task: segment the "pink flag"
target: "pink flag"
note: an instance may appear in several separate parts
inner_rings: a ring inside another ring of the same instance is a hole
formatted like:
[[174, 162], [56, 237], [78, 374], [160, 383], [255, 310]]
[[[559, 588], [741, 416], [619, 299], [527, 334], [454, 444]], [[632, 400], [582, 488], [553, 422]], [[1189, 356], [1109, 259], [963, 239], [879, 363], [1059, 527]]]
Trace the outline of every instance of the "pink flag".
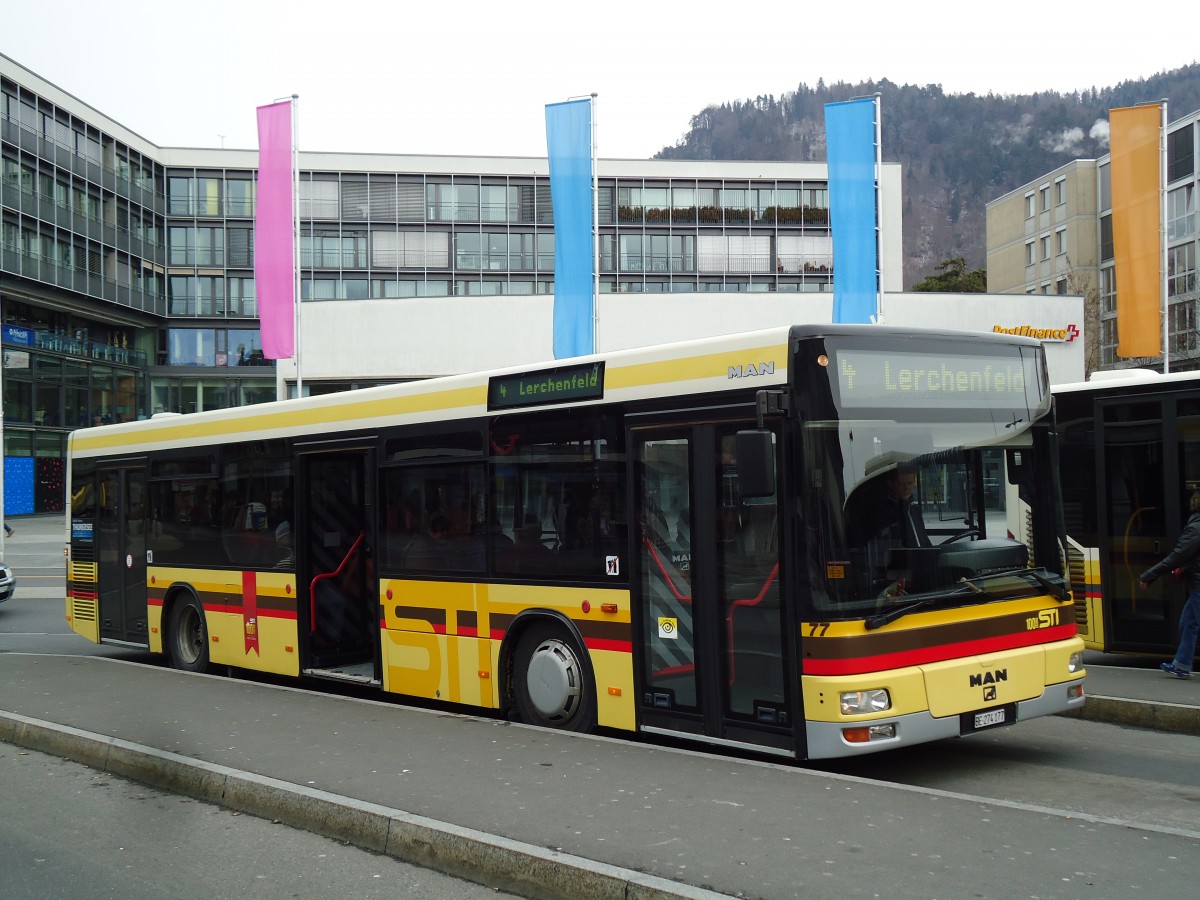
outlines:
[[254, 244], [255, 283], [263, 351], [265, 358], [278, 359], [295, 357], [295, 278], [293, 254], [294, 244], [291, 101], [258, 107], [259, 162]]

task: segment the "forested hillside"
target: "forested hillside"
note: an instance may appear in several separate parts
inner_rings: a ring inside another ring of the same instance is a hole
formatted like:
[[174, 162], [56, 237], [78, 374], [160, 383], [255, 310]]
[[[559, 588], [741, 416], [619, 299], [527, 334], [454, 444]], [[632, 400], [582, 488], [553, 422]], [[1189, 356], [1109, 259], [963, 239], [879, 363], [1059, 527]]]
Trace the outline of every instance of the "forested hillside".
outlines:
[[931, 273], [941, 261], [962, 256], [970, 269], [985, 267], [985, 203], [1073, 159], [1098, 157], [1108, 153], [1108, 109], [1167, 98], [1171, 121], [1200, 109], [1200, 63], [1154, 76], [1066, 95], [1051, 91], [1025, 95], [946, 94], [939, 86], [894, 85], [891, 81], [804, 85], [781, 97], [764, 96], [708, 107], [692, 118], [690, 128], [675, 145], [655, 154], [660, 159], [770, 159], [806, 161], [825, 160], [824, 103], [881, 94], [883, 159], [903, 164], [905, 288]]

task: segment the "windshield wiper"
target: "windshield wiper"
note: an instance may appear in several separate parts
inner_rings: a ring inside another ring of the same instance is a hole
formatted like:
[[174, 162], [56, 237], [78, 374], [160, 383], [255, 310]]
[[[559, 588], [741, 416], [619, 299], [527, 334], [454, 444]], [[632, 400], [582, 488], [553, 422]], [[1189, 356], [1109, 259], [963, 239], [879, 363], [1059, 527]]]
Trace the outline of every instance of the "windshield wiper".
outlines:
[[1033, 578], [1049, 593], [1061, 600], [1069, 600], [1072, 596], [1070, 591], [1064, 583], [1057, 583], [1051, 580], [1042, 574], [1043, 570], [1027, 569], [1020, 573]]
[[874, 630], [889, 624], [910, 613], [926, 607], [932, 606], [940, 600], [965, 593], [980, 594], [986, 594], [986, 591], [964, 577], [959, 579], [958, 583], [961, 587], [939, 592], [933, 595], [925, 596], [909, 604], [866, 618], [864, 623], [866, 630]]
[[960, 587], [931, 595], [924, 596], [912, 602], [866, 618], [863, 626], [868, 630], [875, 630], [891, 623], [908, 614], [934, 605], [941, 600], [965, 593], [985, 595], [991, 593], [977, 582], [985, 582], [1004, 577], [1021, 576], [1032, 578], [1049, 593], [1062, 600], [1070, 599], [1070, 592], [1066, 587], [1049, 579], [1038, 570], [1026, 568], [1012, 568], [976, 576], [969, 578], [964, 576], [957, 581]]
[[866, 618], [864, 623], [866, 630], [874, 630], [884, 626], [912, 612], [933, 605], [939, 597], [925, 597], [906, 605], [894, 608], [883, 613], [878, 614]]
[[1013, 576], [1031, 578], [1037, 582], [1039, 586], [1060, 600], [1067, 600], [1071, 598], [1070, 591], [1063, 583], [1054, 582], [1041, 573], [1046, 571], [1023, 567], [1014, 567], [975, 576], [961, 578], [959, 582], [968, 585], [979, 593], [987, 593], [986, 589], [980, 586], [977, 582], [984, 582], [1000, 578]]

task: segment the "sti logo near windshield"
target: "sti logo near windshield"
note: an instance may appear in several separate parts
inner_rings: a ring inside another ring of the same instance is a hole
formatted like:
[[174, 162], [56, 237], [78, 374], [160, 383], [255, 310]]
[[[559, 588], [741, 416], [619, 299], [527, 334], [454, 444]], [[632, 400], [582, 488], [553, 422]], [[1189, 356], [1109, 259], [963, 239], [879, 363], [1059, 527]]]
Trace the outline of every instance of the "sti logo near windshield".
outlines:
[[920, 353], [865, 350], [841, 350], [836, 355], [836, 380], [839, 404], [843, 409], [893, 407], [900, 405], [933, 406], [964, 408], [1025, 408], [1038, 406], [1043, 391], [1038, 374], [1036, 357], [1014, 354], [1002, 356]]

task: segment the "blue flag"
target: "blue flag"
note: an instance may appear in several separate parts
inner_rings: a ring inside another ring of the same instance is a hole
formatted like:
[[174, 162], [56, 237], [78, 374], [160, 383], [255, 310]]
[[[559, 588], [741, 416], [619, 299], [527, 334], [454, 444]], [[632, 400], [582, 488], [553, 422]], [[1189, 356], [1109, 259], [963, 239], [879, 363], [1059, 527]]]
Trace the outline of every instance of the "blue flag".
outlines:
[[555, 359], [594, 353], [594, 274], [591, 130], [591, 102], [585, 99], [546, 105], [546, 120], [548, 157], [555, 237], [555, 264], [553, 330], [553, 348]]
[[825, 104], [829, 194], [834, 270], [833, 322], [838, 323], [869, 323], [877, 310], [877, 229], [875, 167], [875, 102], [873, 98]]

